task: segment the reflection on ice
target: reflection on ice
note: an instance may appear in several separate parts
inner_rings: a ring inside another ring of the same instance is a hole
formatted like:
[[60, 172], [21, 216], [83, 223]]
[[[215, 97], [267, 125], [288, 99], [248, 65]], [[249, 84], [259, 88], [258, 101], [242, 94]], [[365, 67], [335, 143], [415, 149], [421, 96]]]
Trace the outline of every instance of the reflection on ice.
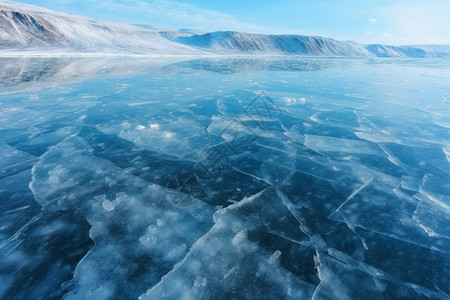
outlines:
[[38, 58], [34, 59], [1, 59], [0, 100], [0, 298], [54, 299], [69, 298], [207, 299], [211, 298], [366, 299], [447, 299], [450, 294], [448, 274], [450, 267], [450, 131], [450, 106], [441, 100], [447, 96], [448, 60], [370, 60], [291, 58], [185, 60]]
[[124, 58], [78, 58], [74, 57], [60, 58], [35, 58], [0, 58], [0, 62], [2, 66], [0, 73], [0, 83], [1, 93], [9, 92], [13, 92], [17, 90], [55, 86], [61, 83], [80, 82], [93, 78], [101, 78], [107, 76], [128, 76], [132, 74], [140, 74], [151, 71], [157, 71], [169, 64], [179, 61], [180, 59], [163, 58], [159, 60], [140, 58], [142, 59]]

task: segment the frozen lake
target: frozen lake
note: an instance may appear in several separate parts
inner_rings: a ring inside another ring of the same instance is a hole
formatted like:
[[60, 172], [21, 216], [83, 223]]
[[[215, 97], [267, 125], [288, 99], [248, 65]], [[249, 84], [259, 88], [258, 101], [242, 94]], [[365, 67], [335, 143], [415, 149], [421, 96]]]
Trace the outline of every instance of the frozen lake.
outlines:
[[430, 59], [234, 58], [224, 59], [64, 58], [1, 58], [0, 77], [0, 299], [236, 299], [450, 299], [450, 60]]

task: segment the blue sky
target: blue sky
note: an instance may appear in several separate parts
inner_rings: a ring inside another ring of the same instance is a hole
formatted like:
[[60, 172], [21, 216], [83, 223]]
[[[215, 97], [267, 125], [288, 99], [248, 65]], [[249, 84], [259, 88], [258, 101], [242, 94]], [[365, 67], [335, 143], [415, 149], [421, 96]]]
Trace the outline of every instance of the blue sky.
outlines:
[[325, 36], [341, 40], [352, 40], [365, 43], [383, 43], [396, 45], [409, 44], [450, 44], [450, 0], [325, 0], [280, 0], [276, 1], [238, 0], [219, 1], [211, 0], [172, 0], [168, 1], [158, 0], [37, 0], [21, 1], [21, 2], [76, 14], [107, 20], [136, 24], [148, 24], [168, 28], [193, 28], [207, 31], [224, 30], [233, 30], [260, 33], [290, 33]]

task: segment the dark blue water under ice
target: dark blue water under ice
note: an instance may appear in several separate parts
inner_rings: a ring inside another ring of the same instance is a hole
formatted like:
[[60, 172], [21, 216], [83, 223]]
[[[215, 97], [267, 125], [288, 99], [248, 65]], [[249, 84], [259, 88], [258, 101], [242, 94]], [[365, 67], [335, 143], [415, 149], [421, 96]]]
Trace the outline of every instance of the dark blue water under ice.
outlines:
[[314, 58], [209, 59], [77, 58], [2, 58], [0, 76], [0, 299], [203, 299], [450, 299], [450, 61], [437, 59], [419, 60], [397, 59], [365, 60]]

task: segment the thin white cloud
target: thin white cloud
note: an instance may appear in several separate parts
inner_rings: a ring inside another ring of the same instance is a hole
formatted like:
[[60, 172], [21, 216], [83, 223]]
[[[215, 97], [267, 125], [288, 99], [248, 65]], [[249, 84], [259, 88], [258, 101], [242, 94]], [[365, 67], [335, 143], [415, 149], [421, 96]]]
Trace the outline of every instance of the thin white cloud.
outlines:
[[376, 18], [372, 18], [374, 17], [368, 19], [368, 21], [372, 23], [377, 23], [378, 21], [378, 19]]
[[107, 0], [96, 4], [103, 9], [114, 11], [134, 12], [141, 14], [147, 14], [150, 21], [154, 17], [163, 17], [170, 20], [174, 20], [192, 27], [193, 26], [199, 29], [228, 30], [240, 30], [258, 32], [268, 31], [267, 29], [257, 25], [239, 21], [236, 17], [215, 10], [205, 9], [189, 4], [173, 1], [149, 0], [150, 1], [127, 0], [119, 2]]
[[418, 44], [422, 43], [437, 44], [450, 44], [450, 20], [447, 13], [450, 12], [450, 1], [445, 0], [425, 1], [411, 0], [409, 1], [404, 1], [391, 5], [387, 10], [385, 16], [387, 25], [389, 29], [391, 36], [386, 37], [390, 42], [398, 44]]

